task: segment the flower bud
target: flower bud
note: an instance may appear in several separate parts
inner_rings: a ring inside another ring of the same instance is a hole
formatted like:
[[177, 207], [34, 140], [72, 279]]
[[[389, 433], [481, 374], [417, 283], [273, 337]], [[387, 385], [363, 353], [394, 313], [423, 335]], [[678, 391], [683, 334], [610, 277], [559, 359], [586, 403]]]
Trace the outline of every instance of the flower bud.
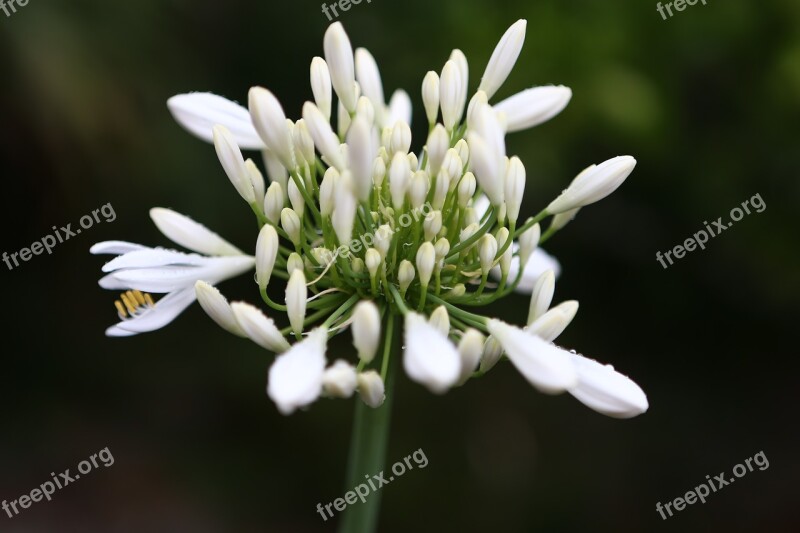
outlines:
[[492, 97], [505, 81], [513, 68], [520, 53], [524, 42], [527, 22], [523, 19], [516, 22], [506, 31], [493, 52], [482, 78], [479, 90], [486, 91], [488, 98]]
[[333, 167], [329, 167], [326, 171], [320, 184], [319, 193], [320, 212], [323, 217], [329, 217], [333, 211], [335, 199], [335, 186], [339, 176], [339, 172]]
[[337, 106], [337, 133], [339, 138], [344, 138], [349, 129], [351, 124], [351, 117], [349, 113], [340, 99]]
[[425, 201], [429, 187], [429, 181], [427, 171], [421, 170], [414, 173], [409, 186], [408, 194], [410, 203], [412, 208], [420, 208]]
[[507, 215], [508, 219], [512, 224], [516, 224], [519, 214], [524, 193], [526, 178], [526, 174], [524, 166], [518, 157], [514, 156], [510, 160], [507, 166], [507, 170], [505, 180], [505, 194], [504, 196], [507, 209]]
[[553, 270], [549, 270], [537, 278], [532, 292], [527, 323], [528, 327], [536, 320], [545, 314], [551, 304], [555, 287], [555, 275]]
[[591, 167], [578, 175], [564, 191], [545, 208], [551, 214], [558, 214], [599, 201], [615, 191], [621, 185], [634, 169], [636, 161], [632, 156], [619, 156], [608, 160], [595, 167]]
[[502, 345], [500, 343], [495, 337], [490, 335], [486, 340], [484, 344], [480, 362], [480, 371], [483, 373], [487, 372], [493, 368], [499, 360], [503, 353]]
[[409, 152], [411, 144], [411, 132], [409, 124], [402, 121], [398, 121], [393, 125], [389, 148], [389, 152], [391, 156], [393, 156], [398, 153], [406, 154]]
[[405, 91], [398, 89], [393, 94], [389, 102], [389, 111], [384, 125], [389, 125], [394, 124], [398, 121], [402, 121], [407, 124], [411, 124], [412, 112], [412, 104], [409, 96]]
[[389, 181], [390, 191], [392, 199], [392, 203], [395, 209], [400, 209], [403, 205], [406, 193], [410, 184], [411, 174], [410, 166], [407, 158], [405, 152], [398, 152], [393, 156], [389, 170]]
[[311, 85], [314, 101], [326, 120], [330, 121], [332, 106], [332, 91], [330, 74], [326, 61], [320, 57], [314, 57], [311, 63], [310, 72]]
[[297, 213], [290, 208], [284, 208], [281, 212], [281, 225], [295, 246], [299, 246], [301, 241], [301, 231], [302, 227], [300, 219]]
[[256, 245], [256, 279], [261, 290], [266, 289], [270, 279], [278, 253], [279, 247], [279, 241], [277, 233], [273, 226], [266, 224], [260, 230]]
[[450, 245], [449, 241], [445, 238], [441, 238], [434, 244], [436, 259], [437, 262], [443, 260], [448, 254], [450, 249]]
[[352, 179], [349, 171], [345, 171], [336, 182], [334, 193], [335, 201], [331, 222], [340, 245], [346, 245], [350, 242], [355, 221], [357, 206], [357, 201], [352, 189]]
[[440, 80], [440, 101], [444, 126], [446, 127], [447, 131], [452, 131], [463, 115], [463, 103], [461, 103], [462, 93], [466, 90], [462, 86], [463, 80], [457, 64], [452, 60], [448, 60], [443, 68]]
[[361, 96], [358, 100], [356, 112], [356, 116], [364, 119], [367, 124], [372, 128], [375, 124], [375, 110], [374, 106], [370, 100], [365, 96]]
[[504, 177], [501, 172], [501, 163], [497, 156], [483, 139], [474, 132], [469, 132], [468, 137], [469, 147], [471, 156], [470, 165], [479, 184], [491, 201], [492, 205], [497, 206], [501, 205], [504, 200]]
[[250, 158], [245, 161], [245, 166], [249, 176], [254, 192], [255, 201], [257, 202], [265, 197], [265, 187], [266, 187], [264, 178], [257, 166]]
[[447, 152], [449, 148], [450, 142], [449, 136], [445, 128], [441, 124], [437, 124], [430, 133], [428, 137], [426, 146], [428, 154], [429, 170], [431, 175], [435, 176], [438, 174]]
[[341, 398], [349, 398], [354, 393], [357, 383], [357, 376], [356, 369], [349, 363], [343, 360], [338, 360], [325, 371], [322, 379], [323, 391], [328, 397]]
[[381, 265], [382, 261], [381, 254], [375, 248], [371, 248], [366, 251], [365, 256], [365, 262], [366, 266], [371, 278], [375, 278]]
[[197, 281], [195, 285], [195, 292], [199, 303], [205, 312], [222, 328], [235, 335], [246, 338], [246, 334], [242, 329], [237, 322], [225, 297], [213, 286], [203, 281]]
[[452, 60], [457, 65], [459, 74], [461, 78], [460, 91], [458, 94], [458, 99], [457, 104], [459, 109], [463, 110], [466, 103], [469, 77], [469, 69], [467, 60], [463, 52], [458, 49], [454, 49], [451, 53], [449, 60]]
[[411, 262], [407, 260], [402, 260], [398, 269], [398, 280], [400, 287], [401, 294], [405, 294], [408, 288], [415, 278], [415, 269]]
[[[298, 253], [294, 252], [289, 255], [286, 268], [287, 272], [290, 276], [296, 270], [304, 271], [305, 265], [303, 258]], [[312, 252], [312, 254], [318, 262], [322, 260], [322, 265], [327, 263], [326, 259], [329, 259], [332, 254], [327, 249], [321, 248], [315, 248]]]
[[[381, 187], [386, 176], [386, 164], [383, 159], [379, 155], [374, 161], [372, 173], [372, 178], [374, 183], [376, 187], [380, 188]], [[385, 150], [382, 146], [380, 150]]]
[[329, 67], [333, 88], [346, 109], [351, 113], [355, 111], [356, 105], [354, 54], [349, 39], [340, 22], [329, 25], [324, 37], [324, 51], [325, 59]]
[[427, 215], [423, 221], [424, 236], [426, 241], [433, 241], [442, 229], [442, 215], [441, 211], [433, 211]]
[[286, 301], [287, 313], [292, 329], [295, 334], [299, 334], [303, 331], [304, 321], [306, 312], [307, 294], [306, 279], [302, 269], [295, 269], [290, 276], [286, 290]]
[[519, 236], [519, 250], [520, 268], [524, 269], [531, 255], [537, 247], [540, 239], [541, 233], [540, 225], [537, 223], [523, 233]]
[[374, 246], [380, 254], [381, 258], [385, 258], [389, 250], [394, 232], [390, 226], [386, 224], [384, 224], [377, 229], [374, 236]]
[[357, 257], [353, 257], [351, 260], [351, 269], [353, 272], [358, 274], [363, 272], [365, 268], [365, 263], [361, 258]]
[[380, 319], [380, 314], [377, 306], [371, 301], [365, 300], [358, 303], [353, 312], [353, 319], [351, 328], [353, 339], [353, 344], [357, 350], [359, 359], [365, 363], [370, 363], [376, 355], [381, 334]]
[[213, 133], [214, 143], [217, 155], [222, 166], [229, 179], [240, 195], [247, 203], [251, 204], [256, 201], [256, 197], [252, 181], [240, 150], [233, 136], [228, 129], [220, 125], [216, 125], [213, 129]]
[[469, 147], [466, 140], [461, 139], [455, 144], [454, 148], [458, 153], [460, 159], [465, 166], [469, 161], [470, 152], [469, 151]]
[[498, 248], [498, 244], [496, 238], [488, 233], [479, 238], [479, 255], [481, 268], [483, 275], [487, 275], [489, 271], [492, 268]]
[[462, 385], [467, 381], [477, 368], [483, 353], [484, 343], [484, 336], [479, 332], [472, 328], [468, 328], [464, 333], [458, 345], [458, 351], [461, 358], [461, 371], [458, 384]]
[[428, 321], [430, 325], [439, 330], [442, 335], [446, 337], [449, 335], [450, 327], [450, 323], [449, 316], [444, 305], [439, 305], [431, 314]]
[[357, 379], [359, 395], [364, 403], [370, 407], [377, 408], [381, 406], [385, 399], [385, 388], [384, 383], [379, 374], [373, 370], [369, 370], [358, 374]]
[[[513, 257], [513, 248], [510, 244], [503, 253], [503, 254], [499, 259], [499, 264], [502, 276], [507, 277], [510, 270]], [[497, 231], [496, 237], [498, 249], [502, 249], [510, 236], [509, 230], [504, 227]]]
[[302, 219], [305, 213], [305, 201], [303, 196], [293, 179], [288, 184], [288, 195], [292, 208], [298, 215]]
[[532, 323], [528, 327], [528, 332], [538, 336], [547, 342], [551, 342], [557, 338], [566, 328], [571, 322], [577, 313], [579, 306], [578, 301], [571, 300], [562, 303], [546, 312]]
[[416, 262], [417, 270], [419, 274], [420, 282], [423, 287], [427, 287], [432, 275], [436, 260], [435, 247], [429, 242], [425, 242], [421, 244], [416, 256]]
[[289, 350], [290, 346], [284, 337], [275, 325], [273, 320], [265, 316], [262, 311], [249, 304], [240, 302], [234, 302], [230, 306], [232, 312], [237, 322], [248, 338], [257, 344], [266, 349], [276, 353], [281, 353]]
[[344, 170], [346, 165], [339, 146], [339, 139], [333, 131], [328, 121], [316, 105], [310, 102], [306, 102], [303, 107], [303, 118], [316, 147], [330, 165], [335, 167], [340, 171]]
[[[479, 229], [479, 224], [474, 222], [470, 224], [461, 231], [459, 238], [462, 243], [470, 239], [474, 235], [476, 234]], [[469, 248], [462, 251], [466, 252]]]
[[571, 99], [572, 91], [568, 87], [560, 86], [543, 86], [528, 89], [514, 95], [494, 105], [494, 110], [503, 115], [506, 123], [506, 131], [510, 133], [534, 127], [552, 118], [563, 110]]
[[355, 52], [355, 70], [356, 78], [361, 88], [363, 95], [369, 99], [375, 108], [382, 109], [385, 105], [385, 100], [381, 77], [376, 61], [369, 51], [364, 48], [358, 48]]
[[223, 97], [210, 93], [193, 92], [186, 94], [181, 94], [170, 97], [167, 102], [169, 110], [178, 123], [193, 135], [207, 142], [213, 142], [212, 126], [220, 123], [229, 129], [232, 133], [236, 143], [241, 149], [254, 150], [264, 149], [264, 145], [254, 128], [250, 115], [246, 108]]
[[260, 87], [252, 87], [249, 92], [249, 108], [255, 128], [262, 139], [267, 148], [277, 156], [283, 166], [290, 170], [296, 167], [292, 138], [291, 134], [286, 122], [286, 116], [278, 99], [267, 89]]
[[459, 283], [454, 286], [448, 293], [448, 297], [456, 298], [462, 296], [466, 293], [466, 288], [463, 283]]
[[477, 183], [474, 174], [471, 172], [467, 172], [460, 181], [458, 187], [458, 205], [461, 210], [465, 209], [468, 205], [470, 200], [474, 195], [477, 188]]
[[348, 157], [349, 167], [352, 174], [354, 187], [358, 200], [364, 202], [368, 200], [373, 184], [372, 177], [373, 167], [376, 155], [376, 151], [373, 145], [372, 129], [364, 118], [356, 117], [347, 135], [348, 144], [350, 152]]
[[429, 126], [435, 124], [437, 120], [440, 97], [440, 90], [439, 77], [437, 73], [433, 71], [429, 71], [423, 79], [422, 88], [422, 98]]
[[560, 213], [556, 215], [552, 218], [551, 224], [549, 229], [556, 231], [561, 229], [574, 219], [578, 212], [582, 208], [576, 208], [571, 210]]

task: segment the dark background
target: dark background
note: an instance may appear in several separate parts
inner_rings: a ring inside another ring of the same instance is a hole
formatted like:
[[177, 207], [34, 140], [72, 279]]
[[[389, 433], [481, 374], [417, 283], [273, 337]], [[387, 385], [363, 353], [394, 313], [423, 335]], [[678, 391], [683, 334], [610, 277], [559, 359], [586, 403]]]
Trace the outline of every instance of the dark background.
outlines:
[[[402, 86], [413, 96], [416, 119], [424, 116], [418, 89], [426, 70], [440, 70], [452, 47], [460, 47], [470, 60], [472, 91], [502, 31], [518, 18], [528, 19], [526, 48], [499, 98], [533, 85], [559, 83], [574, 89], [573, 103], [554, 121], [509, 138], [509, 152], [521, 155], [529, 174], [524, 213], [539, 211], [581, 168], [619, 154], [633, 154], [640, 163], [631, 178], [611, 198], [584, 210], [547, 248], [564, 266], [555, 299], [580, 299], [582, 310], [560, 341], [631, 375], [649, 395], [650, 412], [631, 421], [608, 420], [569, 397], [536, 393], [509, 364], [440, 398], [403, 378], [399, 380], [388, 457], [389, 464], [422, 447], [430, 462], [383, 489], [382, 531], [798, 531], [798, 300], [800, 284], [797, 238], [800, 65], [800, 3], [794, 0], [748, 2], [708, 0], [663, 21], [651, 0], [588, 1], [376, 0], [355, 6], [341, 18], [355, 46], [367, 46], [378, 60], [388, 94]], [[256, 241], [253, 219], [228, 182], [211, 147], [185, 133], [171, 118], [164, 102], [173, 94], [203, 89], [245, 102], [248, 88], [259, 83], [274, 90], [293, 119], [310, 97], [308, 63], [321, 52], [327, 21], [318, 2], [33, 0], [9, 19], [0, 12], [0, 144], [2, 251], [13, 252], [111, 201], [118, 219], [102, 223], [11, 272], [2, 266], [0, 498], [13, 500], [108, 445], [116, 460], [12, 519], [0, 513], [1, 531], [277, 531], [334, 531], [314, 509], [342, 495], [353, 402], [320, 401], [308, 412], [282, 417], [264, 392], [269, 358], [263, 351], [220, 330], [195, 306], [162, 331], [127, 339], [105, 339], [102, 331], [115, 320], [114, 295], [96, 286], [103, 259], [87, 254], [91, 243], [112, 238], [168, 246], [147, 217], [150, 206], [171, 207], [195, 218], [248, 251]], [[770, 464], [664, 522], [654, 508], [763, 450]], [[665, 271], [654, 258], [758, 193], [767, 205]], [[490, 311], [508, 321], [523, 322], [529, 301], [516, 295]], [[222, 286], [229, 298], [257, 299], [247, 275]], [[351, 355], [348, 334], [330, 349], [329, 357]], [[423, 123], [417, 119], [415, 149], [419, 149]]]

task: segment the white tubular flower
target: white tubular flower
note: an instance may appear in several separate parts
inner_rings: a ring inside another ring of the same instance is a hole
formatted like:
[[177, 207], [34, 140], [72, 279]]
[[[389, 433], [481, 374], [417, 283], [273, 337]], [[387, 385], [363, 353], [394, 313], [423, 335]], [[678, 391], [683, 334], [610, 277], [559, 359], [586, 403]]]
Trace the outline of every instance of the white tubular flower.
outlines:
[[332, 106], [332, 91], [330, 74], [326, 61], [320, 57], [314, 57], [311, 62], [310, 73], [311, 87], [315, 103], [326, 120], [330, 121]]
[[248, 338], [263, 348], [276, 353], [282, 353], [290, 349], [289, 344], [276, 326], [273, 320], [269, 318], [259, 309], [249, 304], [241, 302], [234, 302], [230, 306], [232, 312], [237, 322]]
[[440, 305], [432, 312], [428, 320], [429, 324], [438, 330], [443, 336], [448, 337], [450, 330], [450, 322], [447, 310], [443, 305]]
[[440, 100], [440, 84], [438, 74], [434, 71], [429, 71], [423, 79], [422, 88], [422, 97], [429, 125], [435, 124], [438, 117], [438, 113]]
[[223, 97], [209, 93], [197, 93], [181, 94], [171, 97], [167, 103], [169, 110], [177, 122], [193, 135], [207, 142], [213, 142], [213, 126], [219, 124], [227, 128], [231, 133], [238, 147], [242, 149], [260, 150], [264, 148], [264, 144], [254, 128], [250, 115], [246, 108]]
[[279, 239], [276, 231], [273, 226], [266, 224], [262, 228], [259, 234], [256, 245], [256, 279], [260, 289], [263, 290], [267, 288], [275, 263], [279, 249]]
[[385, 385], [379, 374], [373, 370], [369, 370], [358, 374], [357, 379], [358, 390], [360, 397], [365, 404], [372, 408], [377, 408], [381, 406], [385, 399]]
[[[106, 336], [129, 336], [159, 329], [170, 323], [196, 299], [195, 285], [198, 280], [203, 280], [212, 285], [242, 274], [252, 269], [255, 263], [254, 257], [243, 255], [231, 255], [212, 257], [144, 246], [120, 241], [108, 241], [94, 244], [89, 251], [93, 254], [111, 254], [119, 256], [104, 265], [102, 269], [106, 274], [98, 283], [103, 289], [127, 291], [116, 305], [121, 322], [107, 329]], [[187, 224], [178, 231], [162, 220], [160, 224], [169, 228], [167, 237], [177, 236], [178, 243], [198, 251], [223, 248], [231, 251], [237, 249], [198, 223]], [[167, 295], [156, 303], [148, 293], [159, 293]], [[161, 209], [155, 213], [169, 212], [166, 218], [178, 214]], [[176, 218], [172, 220], [190, 221], [187, 217]], [[154, 220], [161, 218], [156, 214]]]
[[291, 171], [296, 165], [294, 154], [292, 137], [286, 122], [286, 116], [278, 99], [267, 89], [260, 87], [252, 87], [249, 92], [249, 107], [253, 123], [267, 148], [277, 156], [283, 166]]
[[310, 102], [306, 102], [303, 107], [302, 115], [317, 149], [329, 163], [341, 172], [345, 169], [346, 165], [340, 147], [339, 139], [333, 131], [328, 121], [314, 103]]
[[549, 214], [557, 214], [597, 202], [612, 193], [621, 185], [634, 169], [637, 161], [631, 156], [619, 156], [608, 160], [590, 170], [582, 172], [574, 179], [566, 190], [548, 205], [547, 210]]
[[486, 276], [493, 266], [494, 260], [498, 250], [498, 244], [496, 238], [490, 234], [484, 234], [479, 240], [478, 250], [482, 274]]
[[251, 205], [255, 203], [256, 197], [252, 181], [241, 152], [232, 134], [224, 126], [216, 125], [213, 129], [213, 136], [216, 153], [221, 164], [231, 182], [237, 191], [244, 200]]
[[480, 362], [480, 372], [485, 373], [492, 369], [500, 359], [503, 353], [503, 348], [499, 341], [495, 337], [490, 335], [486, 340], [484, 344]]
[[385, 123], [381, 124], [383, 126], [394, 124], [399, 121], [409, 124], [412, 124], [412, 106], [410, 97], [405, 91], [398, 89], [393, 94], [389, 103], [389, 111]]
[[362, 202], [367, 201], [373, 186], [372, 175], [375, 158], [377, 153], [373, 144], [372, 129], [364, 117], [357, 117], [352, 124], [347, 135], [348, 146], [350, 147], [349, 158], [349, 167], [352, 175], [357, 198]]
[[553, 118], [566, 107], [572, 96], [572, 92], [570, 88], [563, 86], [543, 86], [528, 89], [514, 95], [494, 105], [494, 109], [504, 117], [500, 121], [506, 124], [506, 131], [510, 133], [534, 127]]
[[237, 321], [226, 298], [213, 286], [201, 280], [196, 282], [195, 287], [196, 296], [200, 305], [207, 314], [221, 327], [227, 331], [237, 336], [243, 337], [247, 336]]
[[277, 182], [272, 182], [267, 190], [264, 201], [264, 213], [266, 218], [271, 224], [276, 225], [280, 223], [280, 216], [285, 204], [284, 203], [284, 193], [281, 184]]
[[356, 78], [361, 88], [362, 94], [368, 98], [372, 103], [375, 109], [382, 113], [385, 103], [384, 91], [378, 66], [374, 58], [368, 50], [364, 48], [358, 48], [355, 52], [355, 70]]
[[433, 393], [442, 394], [455, 385], [460, 375], [461, 365], [460, 356], [454, 345], [436, 328], [428, 323], [424, 317], [414, 312], [408, 312], [405, 316], [405, 349], [403, 361], [405, 371], [411, 379], [425, 386]]
[[461, 120], [463, 113], [463, 104], [461, 101], [462, 93], [466, 90], [462, 87], [463, 79], [460, 70], [456, 62], [452, 60], [448, 60], [445, 64], [440, 79], [440, 103], [442, 111], [442, 116], [444, 125], [448, 131], [452, 131], [456, 124]]
[[436, 261], [436, 255], [434, 246], [429, 242], [423, 242], [420, 246], [417, 252], [416, 259], [417, 270], [419, 274], [420, 282], [423, 287], [427, 287], [430, 281]]
[[357, 351], [359, 359], [365, 363], [370, 363], [376, 355], [381, 334], [380, 321], [380, 313], [374, 302], [366, 300], [358, 303], [355, 307], [353, 314], [352, 330], [353, 344]]
[[308, 337], [292, 346], [288, 351], [278, 356], [269, 371], [267, 392], [269, 396], [276, 404], [280, 412], [285, 415], [289, 415], [297, 409], [311, 404], [319, 397], [322, 391], [327, 339], [327, 331], [323, 328], [317, 328], [309, 333]]
[[546, 312], [527, 327], [527, 331], [532, 334], [536, 335], [546, 341], [551, 342], [555, 340], [566, 328], [574, 318], [578, 310], [579, 306], [577, 301], [572, 300], [564, 302]]
[[410, 165], [405, 153], [399, 152], [393, 156], [389, 169], [389, 184], [393, 207], [396, 209], [402, 208], [406, 194], [410, 185], [411, 175]]
[[357, 210], [357, 200], [353, 192], [353, 185], [351, 175], [349, 171], [345, 171], [336, 181], [334, 192], [335, 203], [334, 204], [331, 222], [340, 245], [345, 245], [349, 243], [351, 239]]
[[436, 177], [436, 180], [434, 184], [434, 192], [432, 202], [432, 208], [439, 210], [443, 209], [445, 201], [447, 198], [447, 194], [450, 188], [450, 176], [443, 167]]
[[244, 256], [243, 252], [201, 224], [184, 215], [167, 208], [151, 208], [150, 213], [151, 219], [162, 234], [177, 244], [191, 250], [202, 254], [216, 256]]
[[323, 373], [323, 390], [326, 395], [330, 397], [343, 398], [348, 398], [352, 396], [357, 386], [357, 376], [356, 369], [349, 363], [343, 360], [337, 360]]
[[486, 91], [488, 98], [492, 97], [505, 81], [516, 63], [524, 43], [527, 21], [519, 20], [510, 27], [504, 34], [493, 52], [482, 78], [479, 90]]
[[636, 383], [626, 376], [616, 371], [612, 365], [604, 365], [578, 354], [571, 354], [572, 360], [577, 370], [578, 382], [576, 386], [570, 388], [568, 392], [585, 405], [598, 412], [614, 418], [625, 419], [634, 417], [647, 411], [649, 406], [646, 394]]
[[458, 350], [461, 360], [461, 367], [458, 384], [463, 385], [477, 369], [483, 352], [484, 342], [484, 336], [475, 329], [470, 328], [465, 330], [458, 346]]
[[509, 221], [515, 224], [518, 219], [524, 194], [526, 179], [526, 174], [524, 166], [518, 157], [516, 155], [510, 159], [507, 169], [505, 180], [505, 200], [507, 208], [507, 216]]
[[302, 269], [295, 269], [292, 273], [286, 287], [286, 302], [287, 312], [292, 329], [295, 334], [302, 333], [306, 314], [307, 296], [306, 280]]
[[355, 71], [353, 50], [348, 37], [341, 23], [337, 22], [329, 26], [324, 37], [324, 55], [330, 71], [330, 75], [333, 87], [344, 107], [351, 113], [355, 112], [357, 99], [355, 88]]
[[573, 387], [578, 384], [577, 373], [569, 352], [553, 345], [525, 331], [497, 320], [493, 319], [488, 321], [488, 330], [501, 344], [511, 362], [524, 377], [539, 390], [548, 394], [557, 394]]
[[555, 286], [555, 274], [551, 269], [541, 274], [535, 283], [533, 288], [529, 308], [529, 312], [527, 322], [529, 326], [546, 312], [550, 306], [554, 294]]
[[292, 208], [284, 208], [281, 212], [281, 225], [283, 229], [288, 235], [290, 239], [295, 246], [299, 246], [301, 237], [302, 224], [299, 216]]
[[481, 137], [474, 132], [468, 132], [468, 140], [471, 157], [470, 158], [470, 166], [479, 184], [486, 194], [492, 205], [499, 206], [504, 202], [504, 169], [502, 164], [497, 155]]

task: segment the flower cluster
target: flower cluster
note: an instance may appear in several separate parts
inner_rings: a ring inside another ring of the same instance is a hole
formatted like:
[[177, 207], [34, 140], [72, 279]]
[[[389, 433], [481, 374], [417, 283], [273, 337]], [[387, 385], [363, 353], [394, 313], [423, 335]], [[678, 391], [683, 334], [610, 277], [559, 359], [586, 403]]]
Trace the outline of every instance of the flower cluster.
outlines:
[[[267, 392], [283, 414], [305, 407], [321, 397], [349, 397], [357, 392], [368, 406], [377, 407], [384, 401], [397, 320], [404, 320], [402, 363], [407, 376], [437, 394], [486, 374], [504, 355], [533, 386], [549, 395], [566, 391], [591, 408], [613, 417], [630, 418], [647, 410], [647, 397], [635, 383], [612, 368], [553, 344], [579, 310], [576, 300], [551, 306], [559, 264], [538, 246], [570, 221], [581, 207], [602, 199], [620, 186], [637, 163], [629, 156], [616, 157], [580, 172], [564, 191], [533, 218], [520, 219], [527, 172], [519, 157], [506, 155], [505, 135], [541, 124], [558, 114], [572, 98], [571, 89], [561, 86], [532, 87], [495, 104], [492, 99], [510, 73], [522, 49], [527, 23], [522, 19], [508, 28], [495, 49], [473, 96], [468, 96], [469, 68], [465, 54], [455, 49], [439, 72], [427, 72], [421, 90], [428, 127], [428, 138], [418, 153], [412, 152], [410, 96], [398, 89], [387, 102], [376, 61], [365, 48], [353, 49], [341, 23], [331, 24], [324, 37], [324, 58], [314, 57], [309, 68], [313, 101], [305, 102], [300, 120], [288, 119], [278, 99], [266, 88], [254, 87], [249, 92], [248, 109], [212, 93], [175, 95], [167, 104], [178, 122], [197, 137], [213, 143], [225, 174], [256, 216], [260, 229], [251, 257], [198, 223], [169, 209], [152, 209], [151, 218], [167, 237], [195, 254], [116, 241], [96, 244], [91, 252], [118, 255], [103, 267], [102, 288], [128, 291], [117, 305], [121, 321], [107, 330], [109, 336], [131, 335], [164, 327], [196, 299], [209, 316], [224, 329], [278, 354], [269, 371]], [[253, 269], [262, 301], [274, 312], [287, 313], [289, 326], [280, 330], [262, 309], [244, 302], [229, 303], [214, 285]], [[496, 301], [515, 291], [532, 293], [527, 325], [519, 327], [466, 310]], [[350, 328], [355, 356], [328, 364], [325, 354], [328, 338]], [[286, 281], [284, 303], [275, 302], [267, 292], [274, 277]], [[270, 186], [256, 163], [242, 154], [243, 149], [261, 151]], [[543, 233], [539, 223], [547, 218], [551, 221]], [[156, 302], [148, 293], [167, 294]]]

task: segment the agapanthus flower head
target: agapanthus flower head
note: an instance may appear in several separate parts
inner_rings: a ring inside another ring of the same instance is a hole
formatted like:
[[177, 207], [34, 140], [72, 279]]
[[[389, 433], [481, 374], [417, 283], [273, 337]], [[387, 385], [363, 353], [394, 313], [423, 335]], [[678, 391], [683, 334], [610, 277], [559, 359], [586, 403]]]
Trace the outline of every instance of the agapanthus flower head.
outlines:
[[[528, 172], [522, 158], [507, 153], [506, 134], [542, 124], [564, 110], [573, 93], [564, 86], [532, 87], [495, 104], [494, 95], [506, 81], [522, 51], [527, 22], [519, 20], [502, 37], [472, 94], [466, 54], [456, 49], [422, 80], [421, 93], [429, 133], [422, 139], [412, 139], [410, 97], [400, 89], [388, 101], [376, 59], [367, 49], [354, 49], [341, 23], [332, 24], [325, 34], [321, 55], [310, 62], [310, 99], [298, 110], [284, 110], [277, 95], [262, 86], [249, 89], [248, 108], [206, 92], [171, 97], [168, 106], [179, 123], [199, 138], [213, 142], [223, 171], [257, 218], [260, 230], [253, 240], [254, 256], [247, 255], [190, 219], [167, 210], [153, 210], [153, 220], [168, 237], [203, 256], [118, 242], [96, 244], [92, 252], [121, 255], [105, 265], [102, 287], [127, 291], [117, 309], [122, 320], [108, 335], [130, 335], [164, 326], [197, 298], [205, 311], [225, 330], [278, 354], [269, 371], [267, 393], [283, 414], [307, 407], [320, 397], [345, 398], [357, 393], [369, 407], [379, 407], [390, 393], [388, 377], [402, 365], [408, 377], [438, 395], [488, 373], [504, 356], [537, 389], [550, 395], [567, 391], [597, 412], [625, 419], [647, 410], [647, 398], [637, 385], [615, 370], [553, 344], [576, 315], [579, 303], [570, 300], [551, 307], [561, 265], [538, 246], [573, 219], [577, 210], [614, 192], [633, 170], [635, 159], [619, 156], [581, 172], [559, 196], [533, 217], [523, 215]], [[474, 312], [515, 292], [532, 292], [528, 321], [520, 327]], [[253, 269], [256, 287], [268, 311], [244, 302], [230, 303], [213, 285]], [[330, 365], [325, 357], [329, 337], [352, 330], [352, 351]], [[257, 149], [263, 157], [265, 173], [242, 152]], [[144, 291], [168, 294], [158, 303]], [[553, 217], [544, 233], [539, 223]], [[402, 355], [392, 348], [402, 339]], [[283, 293], [283, 303], [272, 300]]]

